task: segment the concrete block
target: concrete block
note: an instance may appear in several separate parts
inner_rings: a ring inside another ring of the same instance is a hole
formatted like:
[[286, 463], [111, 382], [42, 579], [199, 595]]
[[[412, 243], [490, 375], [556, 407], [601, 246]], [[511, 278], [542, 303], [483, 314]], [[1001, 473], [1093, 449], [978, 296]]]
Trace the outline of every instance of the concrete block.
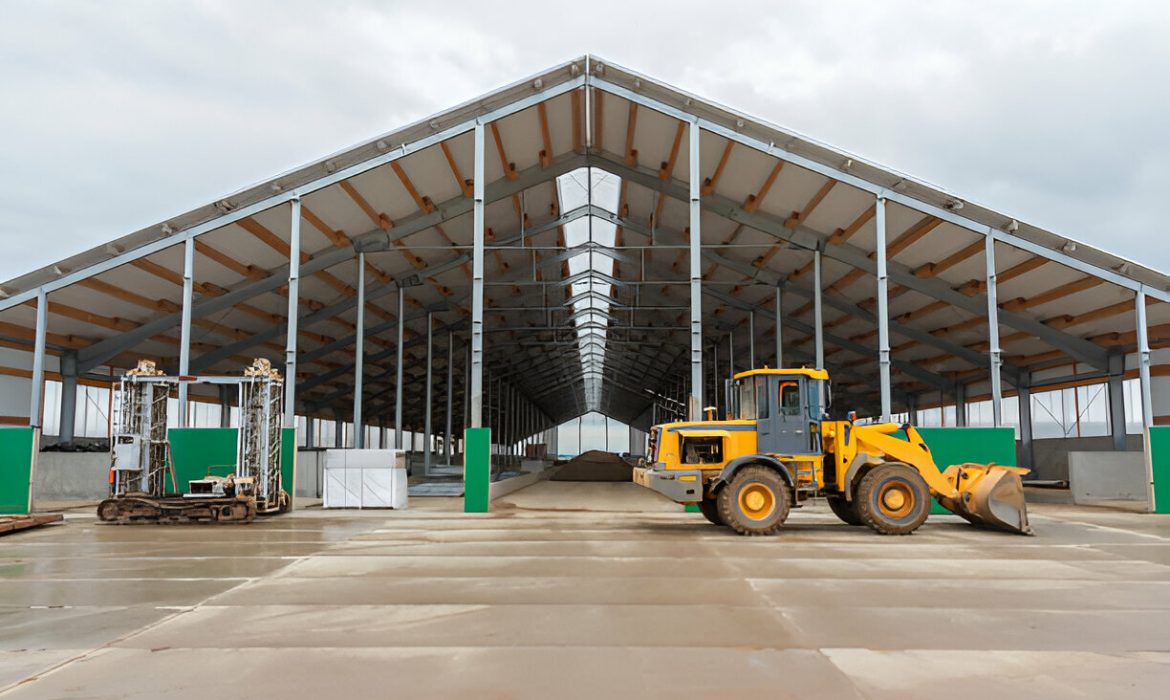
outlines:
[[1068, 452], [1070, 490], [1075, 504], [1100, 504], [1112, 501], [1147, 501], [1147, 492], [1145, 459], [1143, 452], [1076, 452]]

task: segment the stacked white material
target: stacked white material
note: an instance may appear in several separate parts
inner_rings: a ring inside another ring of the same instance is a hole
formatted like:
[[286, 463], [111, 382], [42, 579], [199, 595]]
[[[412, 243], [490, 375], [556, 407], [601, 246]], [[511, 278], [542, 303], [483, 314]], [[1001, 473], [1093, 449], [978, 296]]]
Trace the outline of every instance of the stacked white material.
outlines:
[[323, 459], [324, 486], [323, 497], [323, 508], [386, 508], [403, 509], [407, 507], [407, 486], [406, 453], [402, 450], [372, 450], [333, 449], [325, 451]]

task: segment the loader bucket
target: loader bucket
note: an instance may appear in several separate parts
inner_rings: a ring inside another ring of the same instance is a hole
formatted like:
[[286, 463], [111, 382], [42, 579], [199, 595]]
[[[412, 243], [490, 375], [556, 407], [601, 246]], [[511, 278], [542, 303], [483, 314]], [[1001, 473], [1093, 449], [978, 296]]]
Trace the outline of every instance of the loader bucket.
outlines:
[[975, 525], [991, 529], [1028, 535], [1033, 534], [1028, 519], [1021, 475], [1028, 473], [1028, 469], [990, 464], [966, 464], [948, 466], [943, 475], [946, 480], [955, 485], [957, 495], [954, 499], [938, 495], [938, 500], [944, 507]]

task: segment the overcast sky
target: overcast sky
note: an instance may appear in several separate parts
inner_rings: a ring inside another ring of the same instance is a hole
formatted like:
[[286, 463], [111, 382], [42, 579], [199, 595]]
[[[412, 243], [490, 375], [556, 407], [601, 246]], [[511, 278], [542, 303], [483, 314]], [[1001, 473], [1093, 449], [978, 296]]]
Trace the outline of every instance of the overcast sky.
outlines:
[[0, 279], [6, 279], [165, 218], [578, 55], [589, 52], [926, 180], [979, 203], [1164, 270], [1170, 269], [1164, 211], [1170, 190], [1170, 112], [1170, 6], [1163, 2], [891, 2], [705, 2], [639, 3], [596, 1], [558, 7], [548, 2], [483, 3], [447, 2], [63, 2], [3, 0], [0, 10]]

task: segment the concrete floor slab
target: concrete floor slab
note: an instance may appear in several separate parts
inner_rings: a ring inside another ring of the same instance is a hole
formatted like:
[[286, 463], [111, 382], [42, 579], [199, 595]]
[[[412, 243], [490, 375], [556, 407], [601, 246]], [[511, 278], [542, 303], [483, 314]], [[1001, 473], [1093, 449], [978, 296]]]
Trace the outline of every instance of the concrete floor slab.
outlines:
[[1170, 654], [1113, 654], [1061, 651], [986, 651], [975, 654], [964, 651], [877, 651], [861, 649], [829, 649], [824, 651], [830, 660], [852, 680], [866, 697], [875, 700], [902, 700], [908, 697], [946, 697], [950, 700], [987, 700], [991, 698], [1010, 698], [1014, 700], [1032, 700], [1050, 698], [1150, 699], [1165, 696], [1170, 664]]
[[630, 484], [544, 482], [507, 496], [491, 514], [464, 516], [453, 499], [416, 499], [406, 511], [298, 511], [243, 527], [117, 527], [97, 525], [91, 516], [70, 514], [66, 526], [8, 537], [0, 557], [0, 695], [19, 698], [306, 697], [344, 692], [348, 697], [718, 697], [767, 692], [768, 697], [907, 698], [1157, 697], [1170, 673], [1170, 518], [1046, 504], [1032, 511], [1038, 535], [1030, 538], [980, 531], [950, 516], [934, 517], [913, 537], [886, 537], [840, 524], [821, 502], [797, 512], [779, 537], [741, 538]]
[[[518, 700], [595, 700], [599, 698], [637, 698], [649, 700], [708, 700], [712, 698], [765, 696], [779, 700], [818, 698], [850, 700], [863, 698], [851, 681], [818, 652], [803, 650], [700, 648], [657, 648], [569, 647], [537, 648], [463, 647], [429, 648], [375, 648], [315, 649], [314, 653], [282, 648], [140, 650], [112, 648], [46, 676], [5, 696], [23, 700], [50, 698], [57, 700], [155, 700], [160, 696], [158, 678], [167, 678], [169, 700], [198, 700], [263, 696], [377, 698], [484, 698]], [[119, 670], [150, 667], [150, 674], [126, 675]], [[215, 673], [207, 669], [234, 669], [233, 673]]]

